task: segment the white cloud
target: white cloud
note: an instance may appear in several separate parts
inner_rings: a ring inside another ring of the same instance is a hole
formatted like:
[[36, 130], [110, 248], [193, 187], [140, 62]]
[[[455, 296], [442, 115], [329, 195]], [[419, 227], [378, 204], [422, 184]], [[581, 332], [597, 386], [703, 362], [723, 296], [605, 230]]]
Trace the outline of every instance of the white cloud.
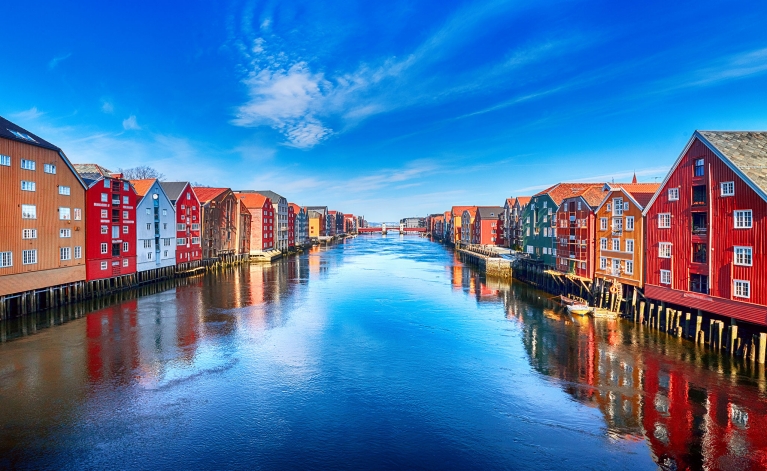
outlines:
[[50, 70], [54, 69], [59, 63], [67, 59], [73, 54], [69, 53], [68, 53], [63, 55], [55, 57], [49, 61], [48, 66]]
[[10, 116], [15, 119], [21, 121], [29, 121], [37, 119], [43, 116], [45, 114], [39, 110], [35, 107], [30, 108], [30, 109], [15, 113], [12, 113]]
[[102, 100], [102, 108], [101, 106], [102, 112], [103, 112], [107, 114], [113, 114], [114, 112], [114, 104], [107, 100]]
[[131, 115], [122, 122], [122, 125], [125, 130], [140, 130], [141, 128], [138, 123], [135, 115]]

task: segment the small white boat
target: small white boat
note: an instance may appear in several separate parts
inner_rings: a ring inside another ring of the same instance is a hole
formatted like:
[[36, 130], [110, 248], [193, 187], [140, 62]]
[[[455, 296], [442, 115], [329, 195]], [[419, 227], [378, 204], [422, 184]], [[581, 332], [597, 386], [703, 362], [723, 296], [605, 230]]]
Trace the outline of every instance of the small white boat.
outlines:
[[592, 308], [587, 305], [583, 304], [574, 304], [566, 306], [568, 311], [572, 314], [576, 314], [582, 316], [589, 314], [591, 312]]

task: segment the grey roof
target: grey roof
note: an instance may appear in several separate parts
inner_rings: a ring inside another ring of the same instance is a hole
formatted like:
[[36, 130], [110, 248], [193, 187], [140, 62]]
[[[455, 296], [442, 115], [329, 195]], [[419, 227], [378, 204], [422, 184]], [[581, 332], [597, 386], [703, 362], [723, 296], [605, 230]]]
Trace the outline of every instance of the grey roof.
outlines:
[[308, 210], [307, 215], [307, 216], [311, 218], [312, 216], [317, 217], [322, 217], [323, 215], [321, 212], [313, 210]]
[[[0, 137], [7, 139], [56, 151], [61, 151], [58, 147], [44, 140], [38, 136], [11, 122], [4, 118], [0, 117]], [[26, 136], [28, 139], [22, 136]]]
[[184, 189], [190, 182], [160, 182], [161, 187], [173, 204], [177, 201]]
[[487, 207], [481, 206], [477, 208], [477, 210], [479, 215], [481, 219], [497, 218], [504, 212], [504, 208], [497, 206], [489, 206]]
[[85, 182], [90, 187], [94, 181], [96, 181], [103, 177], [110, 177], [114, 173], [107, 169], [97, 164], [72, 164], [75, 170]]
[[744, 131], [734, 132], [706, 131], [698, 131], [698, 133], [720, 152], [733, 165], [764, 192], [767, 192], [767, 132], [748, 132]]
[[278, 204], [281, 199], [285, 199], [287, 201], [284, 197], [270, 190], [255, 190], [252, 192], [260, 194], [267, 197], [273, 201], [274, 203]]
[[328, 210], [328, 206], [308, 206], [306, 207], [307, 211], [315, 211], [320, 213], [324, 215], [327, 214]]

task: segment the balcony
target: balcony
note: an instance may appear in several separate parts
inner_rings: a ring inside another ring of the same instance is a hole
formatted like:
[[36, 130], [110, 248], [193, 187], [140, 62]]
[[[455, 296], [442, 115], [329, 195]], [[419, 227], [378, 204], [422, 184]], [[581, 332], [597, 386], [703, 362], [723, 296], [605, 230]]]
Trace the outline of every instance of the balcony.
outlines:
[[699, 206], [706, 205], [707, 200], [706, 195], [706, 185], [699, 185], [693, 186], [692, 205], [695, 206]]
[[707, 213], [692, 213], [692, 234], [694, 235], [705, 236], [707, 233]]

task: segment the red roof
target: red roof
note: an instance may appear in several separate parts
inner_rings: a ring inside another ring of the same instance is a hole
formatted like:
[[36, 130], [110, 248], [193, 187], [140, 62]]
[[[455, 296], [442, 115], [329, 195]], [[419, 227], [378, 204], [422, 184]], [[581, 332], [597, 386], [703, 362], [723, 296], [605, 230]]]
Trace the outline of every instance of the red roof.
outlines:
[[271, 200], [267, 197], [258, 193], [235, 193], [235, 196], [248, 208], [254, 209], [255, 208], [264, 208], [268, 201], [269, 206], [272, 204]]
[[633, 183], [631, 184], [610, 184], [611, 189], [621, 188], [633, 198], [643, 208], [647, 205], [660, 186], [660, 183]]
[[130, 180], [130, 182], [133, 186], [138, 196], [142, 197], [146, 195], [146, 194], [152, 186], [155, 183], [156, 179], [140, 179], [138, 180]]
[[516, 197], [516, 199], [519, 203], [520, 206], [525, 206], [530, 203], [531, 197], [529, 196], [519, 196], [521, 197]]
[[289, 206], [293, 208], [294, 212], [296, 215], [300, 213], [301, 209], [301, 208], [298, 204], [294, 203], [289, 203]]
[[204, 204], [212, 200], [218, 196], [225, 191], [229, 190], [229, 188], [222, 188], [200, 187], [192, 187], [192, 188], [201, 204]]
[[596, 186], [602, 188], [605, 183], [559, 183], [532, 196], [541, 196], [547, 194], [551, 197], [555, 204], [559, 206], [565, 198], [581, 195], [590, 188]]
[[466, 210], [472, 208], [476, 208], [476, 206], [453, 206], [451, 210], [451, 215], [455, 217], [456, 216], [461, 216], [464, 210]]

